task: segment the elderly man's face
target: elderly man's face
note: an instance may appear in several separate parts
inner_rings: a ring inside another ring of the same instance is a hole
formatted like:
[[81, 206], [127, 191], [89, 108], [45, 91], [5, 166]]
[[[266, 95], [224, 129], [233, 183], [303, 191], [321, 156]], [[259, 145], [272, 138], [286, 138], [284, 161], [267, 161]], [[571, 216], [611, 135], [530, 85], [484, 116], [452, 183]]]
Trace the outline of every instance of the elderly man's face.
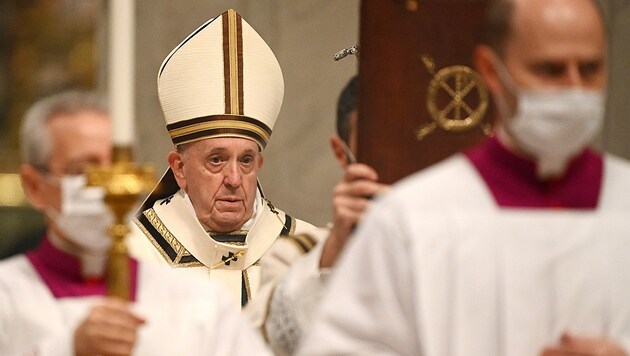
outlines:
[[198, 219], [210, 229], [217, 232], [230, 232], [238, 229], [252, 217], [256, 191], [258, 170], [262, 167], [263, 159], [258, 146], [254, 141], [242, 138], [227, 137], [201, 140], [188, 144], [181, 153], [173, 152], [169, 153], [169, 162], [180, 187], [186, 191], [195, 209]]
[[516, 0], [511, 34], [506, 43], [503, 59], [506, 68], [518, 86], [524, 88], [535, 88], [582, 87], [588, 89], [602, 89], [606, 82], [605, 59], [606, 47], [604, 25], [601, 17], [592, 0]]

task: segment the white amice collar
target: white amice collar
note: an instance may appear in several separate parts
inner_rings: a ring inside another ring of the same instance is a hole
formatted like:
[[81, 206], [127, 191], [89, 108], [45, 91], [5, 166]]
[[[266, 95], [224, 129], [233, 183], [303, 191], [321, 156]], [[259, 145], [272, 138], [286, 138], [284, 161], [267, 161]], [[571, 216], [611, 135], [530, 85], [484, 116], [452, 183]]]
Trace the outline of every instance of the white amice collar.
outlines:
[[260, 192], [257, 187], [256, 191], [256, 195], [255, 200], [253, 204], [253, 211], [252, 216], [241, 228], [241, 230], [246, 230], [246, 231], [250, 230], [253, 226], [255, 222], [258, 215], [258, 213], [260, 209], [258, 208], [261, 203], [262, 205], [262, 198]]
[[[263, 202], [262, 197], [258, 188], [257, 187], [255, 200], [253, 206], [253, 211], [252, 216], [239, 230], [250, 230], [253, 226], [260, 210], [259, 207]], [[193, 206], [191, 201], [187, 193], [182, 189], [177, 192], [182, 196], [188, 211], [191, 215], [196, 217], [196, 213]], [[205, 231], [212, 231], [207, 226], [197, 219]]]

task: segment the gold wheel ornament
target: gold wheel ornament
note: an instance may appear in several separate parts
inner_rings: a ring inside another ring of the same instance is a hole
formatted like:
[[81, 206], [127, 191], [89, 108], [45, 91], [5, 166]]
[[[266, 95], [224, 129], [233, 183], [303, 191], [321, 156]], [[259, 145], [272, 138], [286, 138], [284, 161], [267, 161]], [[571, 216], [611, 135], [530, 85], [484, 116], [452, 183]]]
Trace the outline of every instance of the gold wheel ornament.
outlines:
[[[489, 105], [488, 92], [485, 85], [478, 74], [472, 68], [462, 65], [457, 65], [446, 67], [435, 73], [434, 69], [435, 65], [430, 58], [423, 56], [422, 61], [433, 76], [428, 88], [426, 105], [431, 118], [432, 122], [419, 128], [416, 133], [417, 139], [421, 140], [433, 132], [438, 127], [449, 132], [464, 132], [480, 126], [486, 135], [490, 133], [490, 126], [487, 122], [481, 125], [484, 119]], [[444, 97], [448, 98], [447, 102], [439, 99]]]

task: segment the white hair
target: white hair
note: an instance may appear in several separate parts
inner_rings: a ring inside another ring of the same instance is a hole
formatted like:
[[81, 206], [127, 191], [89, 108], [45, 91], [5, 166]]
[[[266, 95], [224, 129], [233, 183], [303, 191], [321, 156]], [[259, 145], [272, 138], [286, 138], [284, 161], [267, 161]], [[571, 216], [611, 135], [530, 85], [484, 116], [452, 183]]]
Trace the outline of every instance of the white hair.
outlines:
[[72, 90], [53, 95], [42, 99], [34, 103], [25, 114], [22, 122], [20, 134], [22, 159], [26, 163], [30, 164], [37, 168], [46, 170], [49, 162], [52, 150], [52, 142], [47, 124], [50, 119], [60, 114], [71, 114], [83, 111], [91, 111], [108, 114], [108, 108], [106, 102], [103, 97], [93, 92], [85, 91]]

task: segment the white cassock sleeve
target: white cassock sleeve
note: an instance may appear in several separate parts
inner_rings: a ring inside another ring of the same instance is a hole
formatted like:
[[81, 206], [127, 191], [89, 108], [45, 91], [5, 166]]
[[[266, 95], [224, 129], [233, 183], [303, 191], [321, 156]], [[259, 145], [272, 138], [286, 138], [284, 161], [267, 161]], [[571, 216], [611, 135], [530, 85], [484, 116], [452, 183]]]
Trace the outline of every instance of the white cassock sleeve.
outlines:
[[[12, 325], [11, 320], [15, 320], [14, 313], [17, 310], [12, 305], [10, 294], [2, 290], [6, 285], [0, 285], [0, 355], [6, 356], [31, 355], [51, 356], [62, 355], [70, 355], [74, 354], [73, 335], [73, 330], [65, 330], [61, 329], [52, 331], [42, 330], [19, 330], [15, 330], [16, 325]], [[34, 309], [32, 318], [46, 317], [47, 311], [43, 310]], [[27, 339], [37, 339], [29, 347], [25, 349], [20, 346], [28, 343]], [[32, 335], [46, 335], [39, 338], [32, 338]], [[29, 296], [18, 296], [21, 298], [29, 298]]]
[[[304, 279], [308, 281], [317, 273], [320, 253], [316, 251], [328, 233], [328, 229], [317, 228], [298, 220], [299, 224], [294, 235], [290, 236], [280, 236], [260, 261], [261, 265], [261, 286], [256, 295], [243, 310], [245, 314], [255, 327], [265, 332], [270, 313], [269, 306], [279, 283], [286, 279], [286, 275], [291, 271], [296, 263], [301, 265], [299, 273], [293, 273], [292, 279]], [[305, 254], [294, 236], [307, 235], [314, 246]], [[310, 261], [304, 262], [304, 257]]]
[[311, 251], [297, 260], [277, 285], [273, 293], [269, 308], [268, 316], [265, 323], [264, 328], [268, 341], [276, 355], [290, 355], [294, 354], [303, 335], [309, 334], [311, 322], [320, 303], [326, 286], [326, 280], [330, 269], [320, 269], [319, 267], [324, 241], [320, 241]]
[[371, 210], [364, 219], [351, 242], [344, 252], [333, 274], [317, 318], [313, 323], [312, 333], [307, 335], [299, 353], [303, 355], [411, 355], [418, 353], [416, 325], [413, 321], [414, 307], [412, 295], [414, 291], [413, 280], [410, 273], [413, 268], [410, 262], [409, 249], [405, 248], [405, 242], [400, 223], [386, 214]]

